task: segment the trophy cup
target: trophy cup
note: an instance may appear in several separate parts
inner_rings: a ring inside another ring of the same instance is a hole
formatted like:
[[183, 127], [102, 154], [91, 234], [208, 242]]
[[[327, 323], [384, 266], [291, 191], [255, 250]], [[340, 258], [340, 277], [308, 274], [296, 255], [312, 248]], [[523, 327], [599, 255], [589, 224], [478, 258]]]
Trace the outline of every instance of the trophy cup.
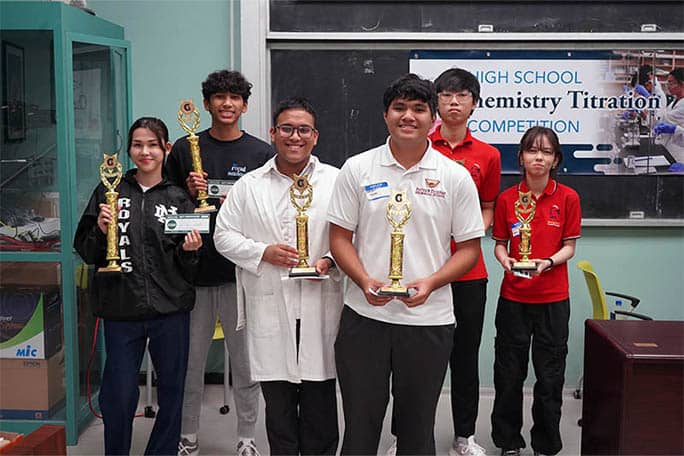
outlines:
[[403, 262], [403, 243], [405, 235], [402, 231], [403, 226], [405, 226], [411, 215], [411, 206], [406, 196], [406, 191], [393, 191], [386, 208], [386, 217], [393, 230], [390, 235], [391, 239], [390, 262], [389, 274], [388, 277], [391, 281], [391, 285], [380, 288], [377, 293], [379, 296], [408, 297], [409, 293], [407, 288], [401, 285], [400, 280], [403, 276], [402, 274]]
[[296, 224], [297, 249], [298, 257], [298, 264], [289, 270], [289, 277], [318, 277], [319, 275], [314, 267], [309, 266], [308, 261], [309, 257], [308, 246], [308, 217], [306, 211], [312, 203], [313, 189], [306, 176], [301, 176], [293, 174], [293, 184], [289, 187], [290, 201], [297, 210], [297, 214], [295, 218]]
[[99, 172], [103, 185], [107, 188], [107, 192], [105, 193], [106, 203], [109, 207], [111, 212], [111, 222], [108, 224], [106, 236], [107, 240], [106, 257], [108, 263], [106, 267], [98, 268], [98, 272], [121, 272], [121, 267], [118, 263], [119, 258], [118, 243], [118, 194], [115, 190], [122, 178], [122, 166], [119, 162], [116, 154], [108, 155], [104, 153], [104, 159], [99, 168]]
[[519, 196], [514, 205], [514, 211], [517, 218], [521, 225], [519, 229], [520, 237], [519, 252], [521, 260], [513, 263], [512, 270], [521, 272], [526, 271], [528, 272], [536, 270], [537, 266], [535, 262], [528, 260], [531, 253], [531, 231], [530, 222], [534, 217], [536, 209], [536, 203], [533, 198], [531, 192], [523, 192], [519, 191]]
[[[200, 154], [199, 139], [195, 133], [199, 127], [200, 119], [199, 112], [196, 108], [192, 100], [183, 100], [180, 104], [180, 108], [178, 112], [178, 119], [180, 126], [189, 134], [187, 139], [190, 144], [190, 149], [193, 167], [193, 171], [203, 175], [202, 163]], [[197, 199], [199, 202], [199, 207], [193, 212], [200, 213], [216, 212], [216, 207], [207, 203], [208, 193], [202, 189], [198, 191]]]

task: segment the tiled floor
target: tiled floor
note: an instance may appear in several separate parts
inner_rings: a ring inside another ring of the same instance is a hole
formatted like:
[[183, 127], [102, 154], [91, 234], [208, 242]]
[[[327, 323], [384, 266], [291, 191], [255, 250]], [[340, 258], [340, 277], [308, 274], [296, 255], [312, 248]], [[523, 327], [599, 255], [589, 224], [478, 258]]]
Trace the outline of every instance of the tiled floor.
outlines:
[[[235, 454], [236, 434], [236, 423], [235, 414], [232, 409], [227, 415], [221, 415], [219, 409], [223, 404], [223, 388], [219, 385], [207, 385], [205, 391], [199, 436], [202, 455], [218, 455]], [[561, 425], [564, 447], [560, 454], [565, 455], [579, 455], [580, 445], [580, 429], [577, 425], [577, 420], [581, 414], [581, 401], [572, 398], [571, 392], [568, 388], [564, 401]], [[444, 392], [438, 405], [435, 435], [438, 454], [447, 454], [452, 438], [452, 431], [449, 395]], [[101, 420], [94, 420], [79, 438], [79, 444], [68, 448], [68, 455], [99, 455], [103, 453], [103, 432]], [[480, 413], [478, 418], [476, 440], [491, 455], [498, 455], [499, 451], [491, 442], [489, 418], [493, 402], [493, 391], [481, 391]], [[134, 434], [131, 454], [143, 454], [146, 441], [153, 424], [153, 419], [145, 418], [136, 418], [134, 425]], [[257, 445], [263, 456], [268, 455], [268, 446], [265, 432], [262, 400], [256, 435]], [[528, 448], [523, 451], [523, 455], [532, 455], [532, 450], [529, 446], [529, 438], [531, 395], [525, 394], [525, 437], [528, 442]], [[389, 413], [387, 413], [380, 448], [381, 454], [389, 444]], [[141, 398], [140, 411], [144, 410], [145, 390], [141, 386]], [[338, 399], [341, 435], [343, 430], [341, 404]]]

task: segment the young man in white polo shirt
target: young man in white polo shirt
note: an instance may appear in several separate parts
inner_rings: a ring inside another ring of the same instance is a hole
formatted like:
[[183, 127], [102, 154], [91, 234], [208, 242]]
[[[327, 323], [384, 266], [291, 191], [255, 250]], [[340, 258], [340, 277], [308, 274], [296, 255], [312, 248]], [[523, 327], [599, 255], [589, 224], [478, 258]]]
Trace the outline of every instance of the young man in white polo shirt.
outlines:
[[[342, 454], [376, 454], [389, 397], [391, 377], [398, 454], [435, 454], [434, 429], [435, 412], [453, 342], [454, 318], [449, 284], [474, 266], [479, 256], [480, 240], [484, 233], [476, 187], [467, 171], [432, 148], [427, 138], [436, 110], [436, 95], [431, 82], [410, 73], [398, 79], [387, 88], [384, 95], [384, 117], [390, 136], [385, 144], [350, 158], [344, 165], [335, 184], [328, 214], [330, 225], [330, 246], [338, 266], [350, 277], [345, 294], [345, 305], [335, 346], [337, 371], [343, 402], [345, 426]], [[412, 291], [405, 297], [378, 296], [378, 290], [388, 284], [391, 227], [387, 220], [387, 204], [393, 192], [403, 192], [411, 204], [411, 214], [403, 229], [403, 284]], [[450, 255], [450, 238], [459, 243], [459, 250]]]

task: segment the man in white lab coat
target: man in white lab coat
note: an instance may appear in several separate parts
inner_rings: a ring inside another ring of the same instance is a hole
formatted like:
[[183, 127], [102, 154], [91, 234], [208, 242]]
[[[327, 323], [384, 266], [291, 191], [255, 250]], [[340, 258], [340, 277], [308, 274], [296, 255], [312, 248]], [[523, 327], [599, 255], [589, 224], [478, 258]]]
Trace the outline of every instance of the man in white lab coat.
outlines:
[[658, 135], [657, 142], [664, 145], [668, 151], [678, 163], [684, 163], [684, 142], [681, 137], [681, 131], [684, 126], [684, 68], [676, 68], [669, 73], [667, 77], [668, 90], [673, 99], [662, 109], [658, 112], [659, 118], [659, 122], [656, 126], [655, 131]]
[[[218, 215], [214, 239], [217, 251], [237, 265], [238, 305], [245, 320], [252, 379], [260, 382], [266, 405], [266, 427], [271, 455], [336, 454], [338, 440], [334, 348], [342, 307], [342, 288], [339, 274], [329, 250], [327, 214], [328, 204], [338, 169], [322, 163], [311, 153], [318, 140], [315, 111], [307, 99], [290, 98], [280, 103], [275, 111], [270, 135], [277, 154], [263, 166], [247, 174], [234, 185]], [[313, 190], [311, 205], [307, 208], [309, 263], [319, 274], [331, 276], [324, 280], [305, 279], [295, 280], [289, 277], [289, 269], [298, 264], [295, 216], [297, 212], [291, 201], [290, 188], [293, 184], [293, 175], [307, 176]]]

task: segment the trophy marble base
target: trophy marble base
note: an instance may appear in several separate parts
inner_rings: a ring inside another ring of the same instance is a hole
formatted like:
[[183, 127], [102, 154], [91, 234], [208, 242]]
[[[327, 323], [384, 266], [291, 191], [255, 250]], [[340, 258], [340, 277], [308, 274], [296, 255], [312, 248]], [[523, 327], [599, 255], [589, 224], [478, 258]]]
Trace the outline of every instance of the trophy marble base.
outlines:
[[535, 262], [529, 261], [520, 261], [518, 262], [514, 262], [511, 269], [514, 271], [526, 272], [527, 271], [533, 271], [537, 269], [537, 266]]
[[405, 287], [397, 287], [385, 286], [387, 287], [381, 287], [377, 292], [377, 296], [403, 297], [409, 297], [410, 295], [408, 289]]
[[110, 266], [98, 268], [97, 272], [110, 273], [116, 272], [117, 273], [121, 272], [122, 270], [121, 266], [116, 265], [118, 266]]
[[296, 268], [297, 267], [289, 269], [289, 277], [318, 277], [319, 273], [316, 271], [315, 267], [306, 267]]
[[217, 210], [215, 206], [211, 205], [208, 206], [195, 208], [194, 212], [197, 213], [209, 213], [216, 212]]

